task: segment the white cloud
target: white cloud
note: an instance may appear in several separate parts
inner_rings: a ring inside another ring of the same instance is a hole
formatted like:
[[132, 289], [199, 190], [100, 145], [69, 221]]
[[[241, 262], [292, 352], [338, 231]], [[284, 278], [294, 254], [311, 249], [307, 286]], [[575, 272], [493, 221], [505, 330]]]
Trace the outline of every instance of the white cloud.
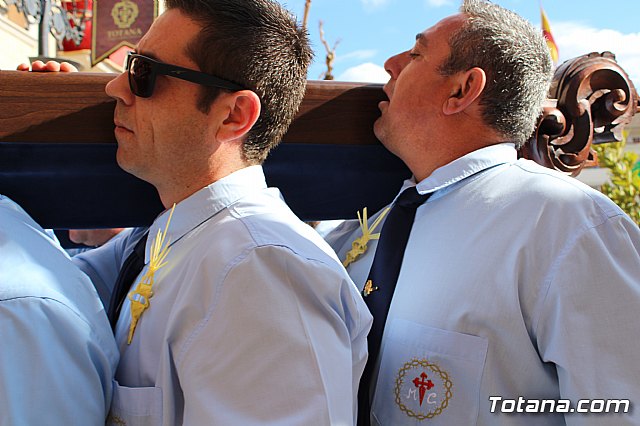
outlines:
[[619, 64], [629, 75], [635, 86], [640, 85], [640, 33], [632, 33], [624, 34], [616, 30], [592, 28], [582, 24], [573, 22], [555, 22], [552, 27], [552, 33], [558, 46], [561, 61], [592, 52], [610, 51], [614, 53]]
[[335, 78], [339, 81], [361, 82], [378, 83], [385, 83], [389, 80], [389, 76], [383, 68], [384, 67], [368, 62], [350, 68]]
[[365, 9], [370, 10], [376, 9], [381, 7], [389, 3], [391, 1], [389, 0], [360, 0], [363, 5]]
[[439, 7], [446, 6], [450, 6], [454, 4], [453, 0], [425, 0], [425, 4], [429, 7], [437, 8]]
[[369, 59], [373, 57], [377, 54], [377, 50], [370, 49], [368, 50], [358, 50], [347, 53], [342, 53], [338, 51], [335, 60], [336, 63], [342, 62], [348, 60], [354, 60], [361, 61]]

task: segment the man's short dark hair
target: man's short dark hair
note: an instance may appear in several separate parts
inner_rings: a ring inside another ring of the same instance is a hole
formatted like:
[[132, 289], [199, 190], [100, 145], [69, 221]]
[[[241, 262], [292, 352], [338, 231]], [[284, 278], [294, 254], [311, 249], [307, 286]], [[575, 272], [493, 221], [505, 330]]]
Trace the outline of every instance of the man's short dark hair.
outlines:
[[461, 28], [454, 33], [449, 42], [451, 53], [440, 68], [442, 75], [450, 75], [477, 67], [483, 69], [487, 75], [487, 82], [479, 101], [485, 123], [513, 141], [519, 147], [531, 136], [542, 109], [542, 105], [547, 96], [553, 70], [550, 54], [541, 32], [517, 14], [484, 0], [464, 0], [460, 10], [468, 18]]
[[[279, 143], [296, 114], [305, 93], [307, 70], [313, 54], [310, 47], [307, 33], [296, 22], [294, 17], [275, 1], [271, 0], [166, 0], [167, 9], [178, 9], [202, 26], [202, 30], [186, 48], [187, 55], [199, 66], [200, 70], [235, 82], [253, 91], [260, 97], [262, 110], [259, 118], [248, 134], [243, 146], [243, 158], [251, 164], [261, 164], [266, 158], [270, 150]], [[197, 107], [207, 113], [221, 89], [203, 87]]]

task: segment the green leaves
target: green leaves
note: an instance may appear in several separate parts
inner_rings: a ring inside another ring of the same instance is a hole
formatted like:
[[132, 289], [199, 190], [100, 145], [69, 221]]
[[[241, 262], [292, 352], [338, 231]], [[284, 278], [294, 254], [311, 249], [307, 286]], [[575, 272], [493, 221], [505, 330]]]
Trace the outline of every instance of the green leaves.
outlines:
[[604, 184], [600, 187], [600, 191], [606, 195], [626, 212], [632, 219], [635, 223], [640, 225], [640, 162], [638, 162], [638, 155], [632, 152], [624, 151], [625, 142], [617, 142], [613, 143], [603, 144], [593, 147], [598, 156], [598, 162], [600, 166], [609, 170], [610, 181]]

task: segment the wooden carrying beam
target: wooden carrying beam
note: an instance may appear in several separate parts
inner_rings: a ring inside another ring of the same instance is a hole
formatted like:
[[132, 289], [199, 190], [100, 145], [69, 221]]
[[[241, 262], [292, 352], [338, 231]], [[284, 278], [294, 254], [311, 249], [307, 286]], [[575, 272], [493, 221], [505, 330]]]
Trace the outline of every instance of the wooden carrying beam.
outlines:
[[[117, 75], [90, 73], [30, 73], [14, 71], [0, 71], [0, 142], [35, 143], [117, 143], [114, 136], [113, 113], [115, 102], [105, 94], [104, 86]], [[372, 123], [379, 115], [378, 102], [386, 98], [380, 84], [360, 84], [324, 81], [309, 81], [304, 101], [296, 118], [284, 139], [283, 143], [369, 145], [379, 144], [373, 133]]]
[[[115, 102], [104, 93], [104, 87], [115, 75], [83, 73], [31, 73], [3, 70], [0, 74], [0, 192], [18, 202], [45, 227], [62, 228], [83, 228], [143, 225], [149, 223], [162, 208], [154, 188], [121, 170], [115, 162], [116, 141], [114, 137], [113, 112]], [[371, 125], [379, 114], [377, 103], [385, 98], [381, 85], [310, 81], [303, 105], [280, 146], [270, 155], [264, 167], [269, 185], [279, 187], [295, 212], [305, 220], [353, 218], [364, 205], [373, 210], [379, 209], [391, 199], [409, 172], [402, 162], [383, 148], [375, 138]]]
[[[113, 115], [114, 101], [105, 95], [104, 86], [115, 75], [80, 73], [28, 73], [13, 71], [0, 71], [0, 192], [19, 202], [45, 227], [62, 228], [81, 228], [147, 225], [162, 208], [154, 188], [119, 169], [116, 163]], [[392, 199], [404, 179], [410, 175], [404, 164], [380, 145], [372, 133], [373, 122], [380, 115], [376, 104], [385, 97], [381, 85], [310, 81], [301, 109], [282, 143], [270, 156], [264, 166], [269, 184], [280, 188], [295, 212], [305, 220], [353, 218], [357, 210], [366, 206], [373, 212]], [[574, 175], [595, 160], [590, 143], [612, 140], [619, 127], [628, 122], [638, 109], [638, 96], [626, 73], [618, 66], [611, 53], [585, 55], [567, 62], [558, 68], [545, 110], [533, 138], [521, 152], [522, 156]]]

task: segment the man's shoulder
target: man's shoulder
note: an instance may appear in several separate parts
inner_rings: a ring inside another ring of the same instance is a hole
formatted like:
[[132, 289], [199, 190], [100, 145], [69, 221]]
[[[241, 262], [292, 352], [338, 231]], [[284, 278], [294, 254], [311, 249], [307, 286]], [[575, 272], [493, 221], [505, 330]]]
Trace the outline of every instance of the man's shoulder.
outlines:
[[[91, 316], [96, 311], [101, 310], [101, 304], [87, 276], [80, 271], [67, 258], [61, 262], [42, 262], [18, 260], [11, 258], [5, 262], [0, 260], [0, 267], [3, 271], [0, 275], [0, 303], [19, 300], [32, 304], [62, 305], [82, 316], [87, 313]], [[58, 256], [55, 252], [42, 251], [42, 256]]]
[[520, 159], [502, 175], [502, 180], [505, 190], [512, 189], [521, 200], [550, 209], [554, 207], [563, 209], [567, 215], [577, 211], [593, 214], [604, 219], [624, 214], [621, 209], [606, 196], [575, 178], [569, 176], [557, 171], [546, 168], [532, 161]]
[[[112, 350], [111, 343], [112, 336], [102, 306], [89, 281], [84, 279], [81, 275], [76, 277], [70, 276], [66, 284], [60, 282], [60, 277], [23, 279], [18, 283], [12, 283], [0, 278], [0, 315], [9, 315], [16, 322], [22, 323], [23, 331], [30, 330], [29, 334], [37, 335], [44, 322], [71, 332], [85, 336], [92, 336], [100, 341], [104, 350]], [[19, 271], [12, 271], [19, 276], [24, 274]]]
[[229, 206], [229, 212], [233, 220], [219, 222], [221, 227], [225, 227], [237, 237], [238, 245], [246, 245], [245, 249], [254, 249], [275, 246], [286, 248], [297, 255], [307, 258], [335, 263], [337, 259], [331, 249], [317, 232], [310, 226], [299, 219], [284, 201], [277, 190], [270, 189], [258, 194], [244, 198]]
[[40, 227], [21, 206], [9, 198], [0, 194], [0, 219], [2, 222], [2, 229], [6, 231], [7, 234], [13, 234], [19, 232], [21, 227], [28, 226], [38, 230], [42, 230]]
[[76, 267], [65, 252], [39, 228], [35, 228], [32, 224], [13, 217], [11, 222], [2, 224], [7, 226], [0, 230], [0, 302], [4, 305], [18, 301], [30, 305], [37, 304], [55, 307], [66, 307], [62, 311], [70, 310], [81, 316], [91, 317], [101, 309], [100, 302], [87, 276]]

